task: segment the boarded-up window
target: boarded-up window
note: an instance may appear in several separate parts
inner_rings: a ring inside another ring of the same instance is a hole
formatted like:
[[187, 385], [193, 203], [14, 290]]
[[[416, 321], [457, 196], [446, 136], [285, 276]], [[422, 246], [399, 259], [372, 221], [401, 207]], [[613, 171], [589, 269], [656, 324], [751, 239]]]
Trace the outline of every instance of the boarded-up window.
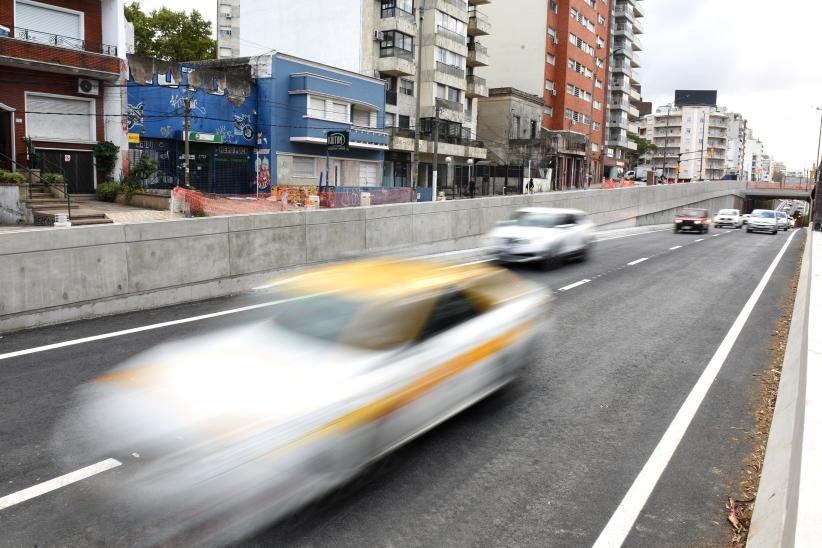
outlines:
[[94, 100], [26, 94], [26, 126], [27, 136], [36, 139], [42, 139], [66, 141], [95, 141], [95, 121]]

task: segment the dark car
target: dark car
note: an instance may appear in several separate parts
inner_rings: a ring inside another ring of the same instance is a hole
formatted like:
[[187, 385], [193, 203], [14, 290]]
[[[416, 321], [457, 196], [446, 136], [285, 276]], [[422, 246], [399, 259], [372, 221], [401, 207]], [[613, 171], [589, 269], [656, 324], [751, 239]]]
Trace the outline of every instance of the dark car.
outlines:
[[677, 214], [674, 223], [674, 234], [684, 230], [694, 230], [701, 233], [705, 233], [709, 231], [711, 222], [710, 212], [706, 209], [696, 208], [686, 208]]

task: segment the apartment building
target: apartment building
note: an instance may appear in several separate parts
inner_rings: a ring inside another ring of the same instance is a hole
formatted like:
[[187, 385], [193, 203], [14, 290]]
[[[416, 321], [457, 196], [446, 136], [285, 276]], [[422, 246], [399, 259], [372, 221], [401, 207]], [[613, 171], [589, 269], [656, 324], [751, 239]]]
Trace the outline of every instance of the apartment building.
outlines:
[[[388, 186], [432, 186], [435, 150], [437, 158], [438, 188], [467, 182], [470, 163], [481, 162], [487, 158], [487, 149], [476, 138], [476, 99], [488, 95], [488, 88], [480, 72], [490, 62], [486, 39], [492, 27], [480, 7], [490, 4], [491, 0], [355, 0], [303, 0], [297, 3], [289, 0], [244, 0], [241, 6], [241, 55], [257, 55], [273, 49], [383, 80], [386, 84], [385, 128], [392, 133], [381, 182]], [[417, 162], [419, 169], [415, 180], [412, 172]], [[419, 117], [419, 139], [414, 139]]]
[[240, 57], [240, 0], [217, 0], [217, 7], [216, 28], [217, 42], [217, 59], [232, 58]]
[[115, 176], [119, 173], [125, 160], [127, 137], [120, 117], [123, 112], [123, 96], [121, 89], [125, 82], [125, 26], [123, 0], [103, 0], [79, 2], [75, 0], [0, 0], [0, 139], [0, 168], [15, 170], [31, 168], [63, 173], [70, 193], [91, 193], [102, 179], [96, 172], [92, 150], [99, 141], [108, 140], [120, 146], [123, 162], [118, 163]]
[[655, 113], [642, 118], [642, 134], [657, 147], [650, 160], [650, 165], [667, 180], [678, 179], [688, 181], [721, 179], [726, 175], [729, 137], [729, 121], [733, 115], [724, 107], [716, 106], [717, 91], [713, 90], [676, 90], [674, 103], [658, 107]]
[[527, 93], [542, 96], [545, 102], [542, 125], [548, 131], [575, 133], [587, 143], [582, 151], [573, 150], [560, 154], [557, 175], [565, 174], [571, 188], [582, 188], [601, 179], [603, 172], [603, 149], [605, 132], [611, 15], [610, 0], [507, 0], [484, 7], [494, 27], [494, 34], [486, 38], [493, 60], [484, 73], [490, 87], [513, 87]]
[[744, 179], [745, 168], [744, 161], [747, 131], [747, 121], [740, 113], [729, 113], [728, 126], [728, 145], [726, 153], [726, 175], [736, 175], [738, 179]]
[[641, 115], [640, 108], [642, 102], [639, 76], [637, 72], [641, 65], [639, 52], [643, 49], [639, 35], [644, 32], [641, 20], [645, 14], [641, 0], [614, 0], [613, 5], [611, 31], [611, 54], [609, 67], [607, 117], [606, 153], [605, 164], [610, 176], [617, 176], [620, 170], [627, 168], [627, 156], [638, 147], [627, 135], [637, 134]]

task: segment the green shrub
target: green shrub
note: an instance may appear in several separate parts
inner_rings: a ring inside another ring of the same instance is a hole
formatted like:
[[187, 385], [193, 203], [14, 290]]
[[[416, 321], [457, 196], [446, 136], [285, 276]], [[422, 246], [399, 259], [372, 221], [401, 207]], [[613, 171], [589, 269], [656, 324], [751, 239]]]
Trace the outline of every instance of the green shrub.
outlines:
[[26, 178], [21, 173], [15, 172], [11, 172], [4, 170], [0, 169], [0, 183], [8, 183], [21, 185], [26, 183]]
[[118, 183], [112, 181], [108, 181], [97, 186], [95, 194], [98, 200], [108, 202], [114, 202], [121, 187]]
[[191, 212], [191, 216], [194, 217], [206, 217], [208, 216], [206, 212], [201, 209], [197, 209], [199, 210], [192, 210]]
[[49, 186], [62, 186], [64, 183], [64, 175], [57, 173], [44, 173], [40, 175], [40, 179], [44, 185]]
[[108, 141], [102, 141], [95, 145], [93, 152], [96, 161], [97, 169], [103, 172], [107, 178], [111, 176], [115, 168], [119, 153], [120, 147]]

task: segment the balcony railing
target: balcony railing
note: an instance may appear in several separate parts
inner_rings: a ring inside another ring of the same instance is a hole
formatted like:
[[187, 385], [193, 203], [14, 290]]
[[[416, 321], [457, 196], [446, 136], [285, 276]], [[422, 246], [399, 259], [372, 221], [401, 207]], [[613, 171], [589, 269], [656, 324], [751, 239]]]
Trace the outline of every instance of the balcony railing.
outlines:
[[446, 99], [436, 98], [436, 106], [442, 108], [457, 112], [463, 112], [464, 108], [462, 103], [448, 100]]
[[468, 44], [468, 48], [469, 52], [474, 51], [486, 57], [488, 53], [487, 47], [483, 46], [480, 42], [473, 42]]
[[55, 47], [81, 51], [116, 57], [118, 52], [116, 46], [99, 43], [91, 42], [81, 39], [18, 27], [11, 27], [7, 34], [4, 30], [0, 30], [0, 37], [6, 36], [10, 38], [47, 45]]
[[469, 17], [469, 24], [468, 26], [469, 34], [491, 34], [491, 25], [486, 15], [475, 8], [470, 10]]
[[438, 61], [436, 64], [436, 71], [455, 77], [460, 78], [465, 78], [465, 72], [462, 68], [455, 66], [451, 65]]
[[380, 47], [380, 57], [396, 57], [400, 58], [405, 59], [412, 62], [414, 61], [414, 55], [412, 51], [397, 47]]
[[441, 26], [437, 26], [436, 33], [450, 40], [463, 45], [466, 43], [466, 37], [445, 27]]
[[461, 9], [466, 10], [468, 6], [466, 0], [444, 0], [445, 2], [454, 6]]
[[392, 7], [388, 8], [383, 8], [381, 11], [381, 18], [385, 18], [398, 17], [407, 19], [413, 22], [414, 20], [414, 15], [400, 8], [396, 7]]

